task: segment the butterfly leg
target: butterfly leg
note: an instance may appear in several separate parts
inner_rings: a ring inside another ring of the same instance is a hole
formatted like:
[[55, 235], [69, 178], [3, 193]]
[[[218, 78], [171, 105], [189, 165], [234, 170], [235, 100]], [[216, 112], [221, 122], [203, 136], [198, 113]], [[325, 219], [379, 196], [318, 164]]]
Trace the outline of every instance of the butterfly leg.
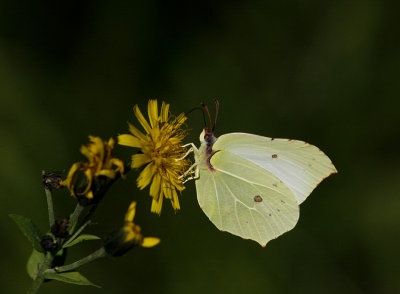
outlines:
[[181, 183], [183, 184], [189, 181], [190, 180], [196, 180], [200, 177], [195, 177], [197, 176], [193, 177], [189, 177], [185, 179], [186, 180]]
[[198, 154], [198, 150], [194, 144], [193, 143], [189, 143], [184, 145], [181, 147], [186, 147], [191, 146], [185, 154], [184, 156], [178, 159], [175, 160], [178, 161], [179, 161], [185, 158], [191, 153], [194, 152], [192, 153]]
[[184, 173], [184, 174], [179, 177], [178, 179], [184, 178], [185, 177], [190, 174], [193, 174], [194, 170], [193, 172], [193, 167], [194, 169], [197, 165], [197, 163], [195, 163], [187, 169]]
[[[183, 184], [191, 180], [195, 180], [199, 178], [198, 173], [199, 172], [195, 171], [191, 170], [192, 171], [188, 171], [184, 174], [187, 175], [189, 172], [190, 174], [190, 176], [186, 178], [185, 179], [182, 183]], [[181, 177], [183, 177], [182, 175]]]
[[[186, 178], [185, 179], [183, 182], [184, 183], [190, 180], [194, 179], [198, 179], [199, 177], [199, 171], [198, 169], [194, 170], [193, 169], [198, 165], [198, 161], [197, 161], [185, 171], [183, 175], [181, 175], [178, 179]], [[186, 177], [189, 175], [189, 176], [187, 179]], [[196, 150], [198, 151], [197, 148]], [[194, 178], [193, 176], [194, 174]]]
[[[198, 171], [193, 171], [194, 168], [198, 165], [198, 161], [196, 160], [197, 161], [185, 171], [183, 175], [182, 175], [177, 179], [186, 179], [181, 183], [185, 183], [190, 180], [199, 178], [198, 177]], [[191, 147], [188, 151], [182, 158], [176, 160], [182, 160], [192, 152], [194, 153], [196, 159], [200, 154], [199, 150], [197, 148], [193, 143], [190, 143], [182, 146], [183, 147], [191, 146]], [[187, 179], [186, 177], [189, 175], [190, 175]], [[194, 178], [192, 175], [195, 174]]]

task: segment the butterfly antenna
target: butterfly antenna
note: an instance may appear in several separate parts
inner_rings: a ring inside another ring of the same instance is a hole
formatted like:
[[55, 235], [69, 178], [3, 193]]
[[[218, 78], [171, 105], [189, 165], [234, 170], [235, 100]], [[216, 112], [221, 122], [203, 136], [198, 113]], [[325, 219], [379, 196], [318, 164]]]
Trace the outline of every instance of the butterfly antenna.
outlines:
[[214, 101], [216, 105], [216, 109], [215, 118], [214, 124], [212, 128], [213, 133], [216, 126], [218, 116], [219, 110], [219, 101], [215, 98], [214, 97]]
[[196, 110], [201, 110], [203, 116], [204, 126], [206, 126], [206, 120], [205, 116], [204, 109], [200, 107], [195, 107], [193, 108], [187, 112], [185, 112], [186, 117], [187, 116], [192, 112]]
[[210, 124], [210, 128], [213, 130], [214, 129], [212, 121], [210, 112], [207, 106], [203, 103], [201, 103], [202, 107], [206, 110], [208, 115]]

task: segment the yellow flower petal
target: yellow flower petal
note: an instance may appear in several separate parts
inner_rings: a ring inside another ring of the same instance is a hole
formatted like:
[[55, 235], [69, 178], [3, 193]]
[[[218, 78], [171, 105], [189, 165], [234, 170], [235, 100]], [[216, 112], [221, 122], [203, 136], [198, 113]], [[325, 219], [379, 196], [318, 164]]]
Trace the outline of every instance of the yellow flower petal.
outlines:
[[180, 208], [180, 206], [177, 193], [175, 189], [172, 191], [173, 197], [171, 201], [172, 205], [174, 209], [175, 210], [179, 210]]
[[87, 158], [90, 160], [92, 156], [91, 157], [91, 153], [87, 146], [83, 145], [80, 148], [80, 152]]
[[115, 140], [112, 138], [110, 138], [108, 142], [109, 150], [112, 150], [113, 149], [115, 144]]
[[135, 105], [133, 109], [134, 113], [136, 117], [147, 133], [149, 133], [151, 129], [150, 125], [148, 123], [142, 114], [138, 106], [139, 105]]
[[173, 124], [175, 124], [175, 128], [179, 128], [186, 120], [187, 118], [184, 114], [183, 112], [182, 114], [181, 114], [174, 120]]
[[69, 171], [66, 179], [60, 182], [60, 185], [68, 187], [70, 189], [71, 184], [76, 173], [79, 169], [81, 167], [81, 163], [79, 161], [78, 163], [74, 163], [71, 167]]
[[132, 162], [131, 167], [134, 168], [138, 168], [150, 162], [151, 160], [152, 159], [145, 154], [136, 154], [132, 156]]
[[168, 121], [169, 108], [169, 104], [166, 104], [163, 100], [162, 104], [161, 111], [160, 119], [161, 117], [161, 122], [163, 123]]
[[149, 100], [148, 105], [148, 115], [151, 126], [153, 128], [157, 126], [158, 126], [158, 109], [157, 100]]
[[98, 137], [90, 136], [89, 137], [90, 141], [94, 142], [92, 143], [94, 144], [89, 146], [93, 148], [92, 153], [93, 153], [100, 157], [100, 160], [102, 163], [105, 156], [105, 145], [102, 139]]
[[128, 222], [132, 222], [134, 218], [136, 210], [136, 202], [134, 201], [132, 201], [126, 213], [125, 217], [125, 221]]
[[85, 189], [82, 193], [79, 193], [79, 195], [83, 195], [88, 193], [91, 187], [93, 179], [93, 177], [92, 173], [90, 169], [88, 169], [84, 171], [84, 173], [88, 181], [88, 183]]
[[94, 175], [97, 176], [101, 176], [99, 175], [105, 176], [111, 179], [114, 179], [116, 175], [116, 171], [112, 169], [105, 169], [101, 170]]
[[140, 174], [137, 180], [137, 184], [138, 188], [142, 190], [144, 188], [150, 183], [156, 170], [156, 168], [154, 164], [153, 163], [149, 163]]
[[157, 200], [153, 198], [151, 206], [151, 212], [154, 213], [160, 214], [161, 212], [163, 200], [163, 197], [159, 197]]
[[116, 172], [120, 172], [122, 178], [125, 179], [126, 177], [125, 173], [124, 175], [125, 170], [124, 172], [125, 167], [123, 161], [119, 159], [115, 158], [111, 158], [110, 161], [111, 164], [117, 166], [117, 169], [115, 169]]
[[159, 244], [160, 243], [160, 239], [155, 237], [145, 237], [142, 242], [141, 246], [147, 248], [153, 247]]
[[126, 222], [124, 225], [123, 230], [124, 230], [126, 234], [125, 236], [124, 243], [130, 242], [132, 240], [136, 239], [141, 238], [140, 233], [138, 235], [138, 233], [135, 229], [136, 226], [131, 222]]
[[136, 137], [129, 134], [123, 134], [118, 136], [118, 144], [131, 147], [141, 148], [142, 146], [142, 144], [140, 140]]
[[168, 184], [167, 181], [163, 180], [162, 187], [163, 192], [166, 198], [168, 199], [172, 199], [172, 196], [171, 185]]
[[86, 194], [86, 197], [89, 199], [93, 199], [94, 197], [93, 193], [94, 192], [90, 191]]
[[159, 140], [160, 133], [160, 129], [158, 128], [153, 128], [155, 129], [151, 129], [150, 134], [150, 135], [152, 139], [152, 141], [156, 143], [155, 146], [155, 148], [159, 148], [162, 144], [162, 141]]
[[161, 176], [157, 173], [156, 173], [153, 178], [152, 183], [150, 187], [150, 196], [157, 200], [160, 198], [161, 182]]
[[129, 123], [128, 122], [129, 129], [132, 134], [142, 141], [146, 141], [147, 139], [146, 135], [145, 135], [139, 130], [131, 124]]

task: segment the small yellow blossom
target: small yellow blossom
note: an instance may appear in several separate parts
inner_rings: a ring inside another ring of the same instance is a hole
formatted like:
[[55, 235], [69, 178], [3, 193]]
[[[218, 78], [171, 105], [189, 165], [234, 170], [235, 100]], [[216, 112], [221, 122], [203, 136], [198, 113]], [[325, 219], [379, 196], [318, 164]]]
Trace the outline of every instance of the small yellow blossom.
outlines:
[[132, 168], [137, 168], [145, 166], [137, 180], [137, 186], [142, 190], [151, 183], [150, 188], [150, 195], [153, 199], [150, 211], [160, 214], [164, 196], [171, 201], [173, 208], [176, 210], [180, 209], [178, 197], [178, 192], [183, 191], [185, 187], [182, 183], [181, 175], [185, 172], [190, 163], [187, 159], [182, 159], [187, 151], [182, 145], [182, 141], [187, 133], [181, 128], [186, 119], [183, 113], [175, 118], [169, 117], [169, 104], [162, 102], [160, 114], [158, 112], [157, 100], [149, 100], [148, 107], [148, 116], [150, 125], [142, 114], [137, 105], [134, 106], [133, 110], [136, 117], [146, 132], [145, 134], [129, 123], [129, 129], [132, 134], [123, 134], [118, 136], [118, 144], [138, 148], [140, 148], [141, 152], [132, 156]]
[[[115, 142], [113, 138], [110, 138], [108, 142], [101, 139], [101, 138], [93, 136], [89, 136], [90, 144], [81, 146], [80, 151], [88, 160], [88, 162], [78, 162], [73, 164], [69, 171], [67, 178], [63, 181], [60, 184], [68, 188], [74, 197], [85, 197], [90, 200], [94, 199], [94, 194], [92, 188], [92, 184], [95, 179], [102, 176], [112, 179], [114, 179], [119, 172], [122, 178], [124, 176], [124, 164], [120, 159], [112, 158], [112, 152]], [[81, 181], [77, 184], [77, 178], [83, 173], [85, 176], [85, 181]], [[83, 188], [82, 186], [82, 182], [84, 182]]]
[[126, 234], [124, 242], [130, 242], [135, 239], [135, 243], [140, 245], [143, 247], [152, 247], [157, 245], [160, 241], [160, 239], [155, 237], [143, 237], [140, 226], [137, 225], [133, 223], [133, 221], [136, 211], [136, 203], [134, 200], [130, 205], [126, 214], [125, 217], [124, 227], [123, 228]]
[[160, 239], [155, 237], [144, 237], [141, 232], [141, 227], [133, 222], [136, 210], [136, 202], [133, 201], [130, 205], [126, 214], [124, 224], [121, 228], [108, 235], [105, 240], [103, 245], [107, 253], [111, 256], [120, 256], [124, 254], [128, 251], [133, 247], [139, 245], [148, 248], [156, 246], [160, 241]]

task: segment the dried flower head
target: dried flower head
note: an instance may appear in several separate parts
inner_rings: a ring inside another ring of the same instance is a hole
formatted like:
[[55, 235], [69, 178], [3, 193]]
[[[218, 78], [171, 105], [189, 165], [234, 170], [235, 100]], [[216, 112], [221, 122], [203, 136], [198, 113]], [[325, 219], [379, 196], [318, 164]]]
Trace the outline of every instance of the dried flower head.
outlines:
[[45, 189], [52, 191], [53, 190], [61, 188], [60, 182], [62, 181], [61, 172], [53, 172], [47, 173], [44, 171], [42, 171], [43, 183], [45, 187]]
[[169, 104], [162, 102], [160, 114], [158, 112], [157, 100], [150, 100], [148, 103], [148, 112], [149, 124], [142, 114], [137, 105], [134, 106], [133, 110], [136, 117], [146, 132], [145, 134], [129, 123], [129, 129], [132, 134], [124, 134], [118, 136], [118, 143], [122, 145], [139, 148], [141, 152], [132, 156], [132, 168], [137, 168], [145, 166], [137, 180], [137, 186], [142, 190], [151, 183], [150, 188], [150, 195], [153, 199], [151, 208], [151, 212], [161, 213], [163, 197], [170, 199], [173, 207], [176, 210], [180, 209], [178, 197], [178, 191], [181, 192], [185, 188], [180, 177], [185, 171], [190, 163], [187, 159], [182, 159], [187, 151], [182, 142], [187, 132], [181, 129], [181, 128], [186, 119], [183, 113], [173, 119], [169, 115]]

